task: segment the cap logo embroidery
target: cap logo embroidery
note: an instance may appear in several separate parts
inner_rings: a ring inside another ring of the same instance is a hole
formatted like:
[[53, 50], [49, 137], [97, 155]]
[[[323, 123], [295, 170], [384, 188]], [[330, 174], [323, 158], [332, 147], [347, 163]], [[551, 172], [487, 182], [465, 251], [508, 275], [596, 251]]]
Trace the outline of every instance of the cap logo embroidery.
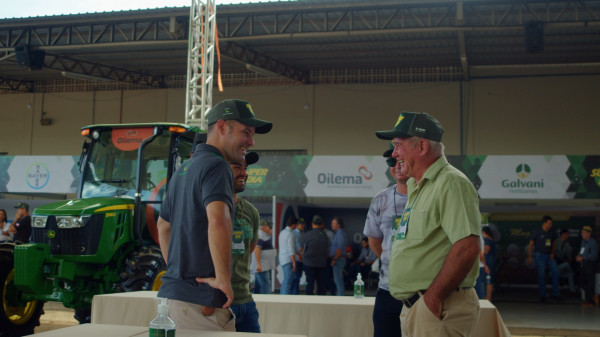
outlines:
[[421, 128], [417, 127], [415, 127], [415, 131], [417, 132], [424, 133], [426, 132], [426, 129]]
[[402, 115], [400, 115], [395, 125], [396, 127], [404, 118], [404, 116]]
[[234, 114], [230, 111], [230, 108], [225, 108], [224, 111], [224, 115], [230, 114]]
[[255, 116], [251, 106], [248, 102], [248, 104], [246, 104], [247, 109], [249, 110], [253, 117]]

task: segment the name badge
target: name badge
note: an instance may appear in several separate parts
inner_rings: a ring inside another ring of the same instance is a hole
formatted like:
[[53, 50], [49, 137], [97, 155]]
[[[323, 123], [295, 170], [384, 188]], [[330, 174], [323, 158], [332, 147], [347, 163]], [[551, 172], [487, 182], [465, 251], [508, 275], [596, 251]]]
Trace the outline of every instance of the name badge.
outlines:
[[551, 239], [549, 238], [548, 237], [545, 241], [545, 246], [547, 247], [551, 247]]
[[398, 229], [397, 228], [396, 240], [404, 240], [406, 236], [408, 224], [410, 218], [411, 210], [413, 208], [406, 208], [401, 218], [400, 223]]
[[232, 255], [243, 255], [245, 250], [244, 241], [244, 232], [243, 227], [234, 225], [233, 230], [232, 251]]

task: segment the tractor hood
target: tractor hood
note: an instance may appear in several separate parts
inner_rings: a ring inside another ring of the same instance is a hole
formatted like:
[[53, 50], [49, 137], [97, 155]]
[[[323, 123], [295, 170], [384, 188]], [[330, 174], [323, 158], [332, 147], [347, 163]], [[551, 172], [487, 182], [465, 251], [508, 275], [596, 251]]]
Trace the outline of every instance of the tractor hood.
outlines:
[[76, 199], [61, 201], [48, 204], [38, 207], [34, 210], [33, 215], [83, 215], [120, 210], [134, 210], [134, 200], [127, 198], [101, 197], [95, 197], [97, 198]]

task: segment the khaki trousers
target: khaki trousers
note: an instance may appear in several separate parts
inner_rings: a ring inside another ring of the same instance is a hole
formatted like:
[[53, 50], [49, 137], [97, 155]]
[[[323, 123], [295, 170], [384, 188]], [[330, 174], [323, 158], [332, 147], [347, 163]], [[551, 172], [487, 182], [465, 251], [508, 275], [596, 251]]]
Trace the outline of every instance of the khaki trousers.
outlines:
[[432, 313], [426, 305], [422, 297], [410, 308], [404, 306], [400, 315], [402, 335], [406, 337], [420, 337], [443, 336], [458, 337], [469, 336], [477, 323], [479, 316], [479, 301], [475, 291], [472, 287], [467, 289], [460, 289], [452, 292], [442, 305], [442, 318], [441, 320]]
[[175, 323], [177, 329], [207, 330], [220, 331], [235, 331], [235, 317], [231, 309], [216, 308], [211, 316], [206, 316], [202, 314], [202, 305], [170, 299], [168, 301], [170, 307], [169, 316]]

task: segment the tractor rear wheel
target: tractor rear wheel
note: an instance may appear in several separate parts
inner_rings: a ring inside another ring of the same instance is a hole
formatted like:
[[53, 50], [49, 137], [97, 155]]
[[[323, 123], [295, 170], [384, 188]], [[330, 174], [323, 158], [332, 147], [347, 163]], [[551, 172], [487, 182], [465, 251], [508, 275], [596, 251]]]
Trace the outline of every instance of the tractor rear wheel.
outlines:
[[40, 317], [44, 312], [43, 310], [44, 302], [35, 300], [26, 302], [21, 299], [22, 293], [14, 286], [14, 269], [12, 260], [4, 260], [0, 267], [0, 287], [2, 304], [0, 307], [0, 337], [14, 337], [33, 334], [35, 327], [40, 325]]

